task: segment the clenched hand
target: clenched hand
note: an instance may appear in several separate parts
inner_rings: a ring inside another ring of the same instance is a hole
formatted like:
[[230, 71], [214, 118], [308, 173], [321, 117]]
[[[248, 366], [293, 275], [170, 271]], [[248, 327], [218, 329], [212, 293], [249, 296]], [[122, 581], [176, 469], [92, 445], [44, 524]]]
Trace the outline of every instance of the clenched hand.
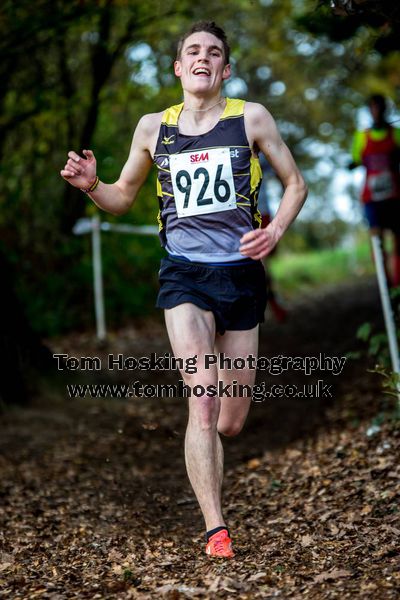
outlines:
[[258, 260], [268, 255], [273, 249], [279, 240], [279, 237], [272, 223], [265, 228], [252, 230], [243, 235], [240, 241], [241, 245], [239, 249], [242, 254], [254, 260]]
[[87, 189], [94, 183], [96, 176], [96, 160], [92, 150], [83, 150], [84, 158], [81, 157], [73, 151], [68, 152], [68, 160], [63, 170], [60, 171], [61, 176], [73, 186], [82, 189]]

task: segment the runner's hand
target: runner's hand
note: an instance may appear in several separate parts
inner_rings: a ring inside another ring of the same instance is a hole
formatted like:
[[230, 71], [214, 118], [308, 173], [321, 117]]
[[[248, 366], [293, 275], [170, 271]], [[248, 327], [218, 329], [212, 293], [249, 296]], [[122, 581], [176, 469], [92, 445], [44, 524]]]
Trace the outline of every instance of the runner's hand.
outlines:
[[69, 158], [63, 170], [60, 171], [61, 176], [73, 186], [82, 189], [87, 189], [94, 183], [96, 176], [96, 160], [92, 150], [83, 150], [84, 158], [81, 157], [73, 151], [71, 151], [67, 154]]
[[270, 254], [277, 243], [279, 238], [274, 227], [270, 224], [265, 229], [257, 229], [250, 231], [243, 235], [240, 241], [241, 245], [239, 249], [243, 255], [253, 259], [258, 260]]

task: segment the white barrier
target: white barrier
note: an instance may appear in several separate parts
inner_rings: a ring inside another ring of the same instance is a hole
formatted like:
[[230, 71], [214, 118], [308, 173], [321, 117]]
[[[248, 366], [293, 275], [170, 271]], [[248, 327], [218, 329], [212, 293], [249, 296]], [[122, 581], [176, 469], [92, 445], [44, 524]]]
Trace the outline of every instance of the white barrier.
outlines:
[[101, 244], [101, 231], [112, 231], [129, 234], [132, 233], [142, 235], [158, 235], [158, 227], [145, 225], [143, 226], [137, 226], [126, 224], [116, 224], [105, 221], [101, 221], [98, 214], [91, 219], [87, 218], [79, 219], [73, 227], [73, 233], [76, 235], [83, 235], [92, 232], [92, 256], [93, 272], [94, 300], [96, 324], [96, 333], [99, 341], [104, 341], [106, 338], [106, 328], [102, 269]]
[[[400, 376], [400, 363], [395, 322], [391, 305], [385, 272], [383, 255], [380, 238], [375, 234], [372, 238], [372, 242], [375, 264], [383, 311], [388, 340], [393, 372]], [[400, 382], [398, 382], [397, 386], [398, 398], [400, 404]]]
[[[92, 232], [92, 253], [93, 271], [94, 299], [96, 322], [96, 332], [98, 340], [103, 342], [106, 338], [106, 328], [102, 271], [101, 244], [101, 231], [112, 231], [128, 234], [132, 233], [142, 235], [158, 235], [158, 227], [149, 225], [137, 226], [126, 224], [116, 224], [101, 220], [97, 214], [92, 219], [86, 218], [79, 219], [73, 227], [73, 232], [76, 236]], [[377, 276], [389, 346], [393, 371], [400, 376], [400, 362], [395, 323], [391, 306], [387, 282], [384, 267], [383, 255], [379, 236], [372, 236], [372, 242]], [[398, 383], [397, 390], [400, 404], [400, 383]]]

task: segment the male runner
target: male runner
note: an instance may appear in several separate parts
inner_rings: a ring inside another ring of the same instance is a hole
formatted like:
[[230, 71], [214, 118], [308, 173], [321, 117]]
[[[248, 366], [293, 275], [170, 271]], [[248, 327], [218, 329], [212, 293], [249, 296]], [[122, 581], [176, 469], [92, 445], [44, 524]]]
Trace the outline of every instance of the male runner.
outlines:
[[[96, 177], [96, 160], [91, 150], [83, 150], [84, 158], [71, 151], [61, 175], [74, 186], [83, 189], [101, 209], [116, 215], [129, 211], [154, 162], [158, 170], [159, 222], [162, 242], [168, 253], [161, 266], [158, 306], [165, 308], [165, 319], [174, 356], [185, 358], [197, 356], [197, 374], [181, 374], [190, 387], [216, 385], [218, 381], [254, 385], [255, 369], [227, 371], [215, 365], [206, 369], [204, 354], [224, 353], [231, 358], [257, 356], [258, 344], [258, 324], [264, 320], [265, 298], [265, 280], [261, 259], [271, 251], [298, 213], [306, 197], [305, 183], [269, 112], [262, 105], [221, 97], [222, 82], [230, 77], [229, 50], [224, 31], [212, 22], [202, 22], [194, 25], [179, 41], [174, 70], [182, 83], [184, 102], [159, 113], [141, 117], [134, 134], [129, 156], [118, 180], [112, 184], [103, 183]], [[212, 556], [233, 557], [231, 542], [221, 508], [221, 489], [223, 473], [223, 450], [219, 434], [230, 436], [238, 434], [243, 427], [251, 401], [250, 397], [212, 397], [206, 395], [189, 397], [189, 416], [185, 442], [185, 457], [189, 478], [204, 516], [207, 533], [206, 553]], [[261, 229], [256, 199], [261, 173], [257, 156], [259, 149], [265, 154], [283, 183], [284, 193], [277, 214], [267, 228]]]
[[386, 254], [384, 251], [385, 269], [389, 285], [400, 286], [400, 133], [400, 129], [392, 127], [386, 120], [386, 100], [381, 94], [375, 94], [370, 97], [368, 102], [373, 122], [372, 127], [366, 130], [356, 132], [353, 139], [352, 155], [353, 161], [349, 166], [350, 170], [362, 164], [366, 169], [366, 176], [361, 195], [361, 199], [371, 235], [378, 235], [382, 239], [385, 231], [391, 231], [393, 235], [393, 252], [391, 270], [389, 266]]

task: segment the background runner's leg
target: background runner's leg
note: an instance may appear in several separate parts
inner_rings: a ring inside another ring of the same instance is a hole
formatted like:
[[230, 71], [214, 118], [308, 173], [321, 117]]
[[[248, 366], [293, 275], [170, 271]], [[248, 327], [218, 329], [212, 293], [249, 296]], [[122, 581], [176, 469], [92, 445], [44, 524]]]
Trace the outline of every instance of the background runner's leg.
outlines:
[[[189, 416], [185, 442], [185, 457], [188, 475], [203, 514], [207, 531], [225, 524], [221, 510], [221, 490], [223, 474], [223, 452], [217, 429], [217, 425], [220, 408], [219, 397], [209, 397], [205, 393], [189, 398]], [[211, 311], [205, 311], [190, 303], [185, 303], [164, 311], [169, 338], [175, 357], [189, 358], [197, 355], [197, 373], [193, 374], [182, 373], [183, 380], [193, 389], [196, 385], [205, 387], [217, 384], [217, 370], [215, 366], [205, 370], [204, 354], [214, 354], [215, 320]]]

